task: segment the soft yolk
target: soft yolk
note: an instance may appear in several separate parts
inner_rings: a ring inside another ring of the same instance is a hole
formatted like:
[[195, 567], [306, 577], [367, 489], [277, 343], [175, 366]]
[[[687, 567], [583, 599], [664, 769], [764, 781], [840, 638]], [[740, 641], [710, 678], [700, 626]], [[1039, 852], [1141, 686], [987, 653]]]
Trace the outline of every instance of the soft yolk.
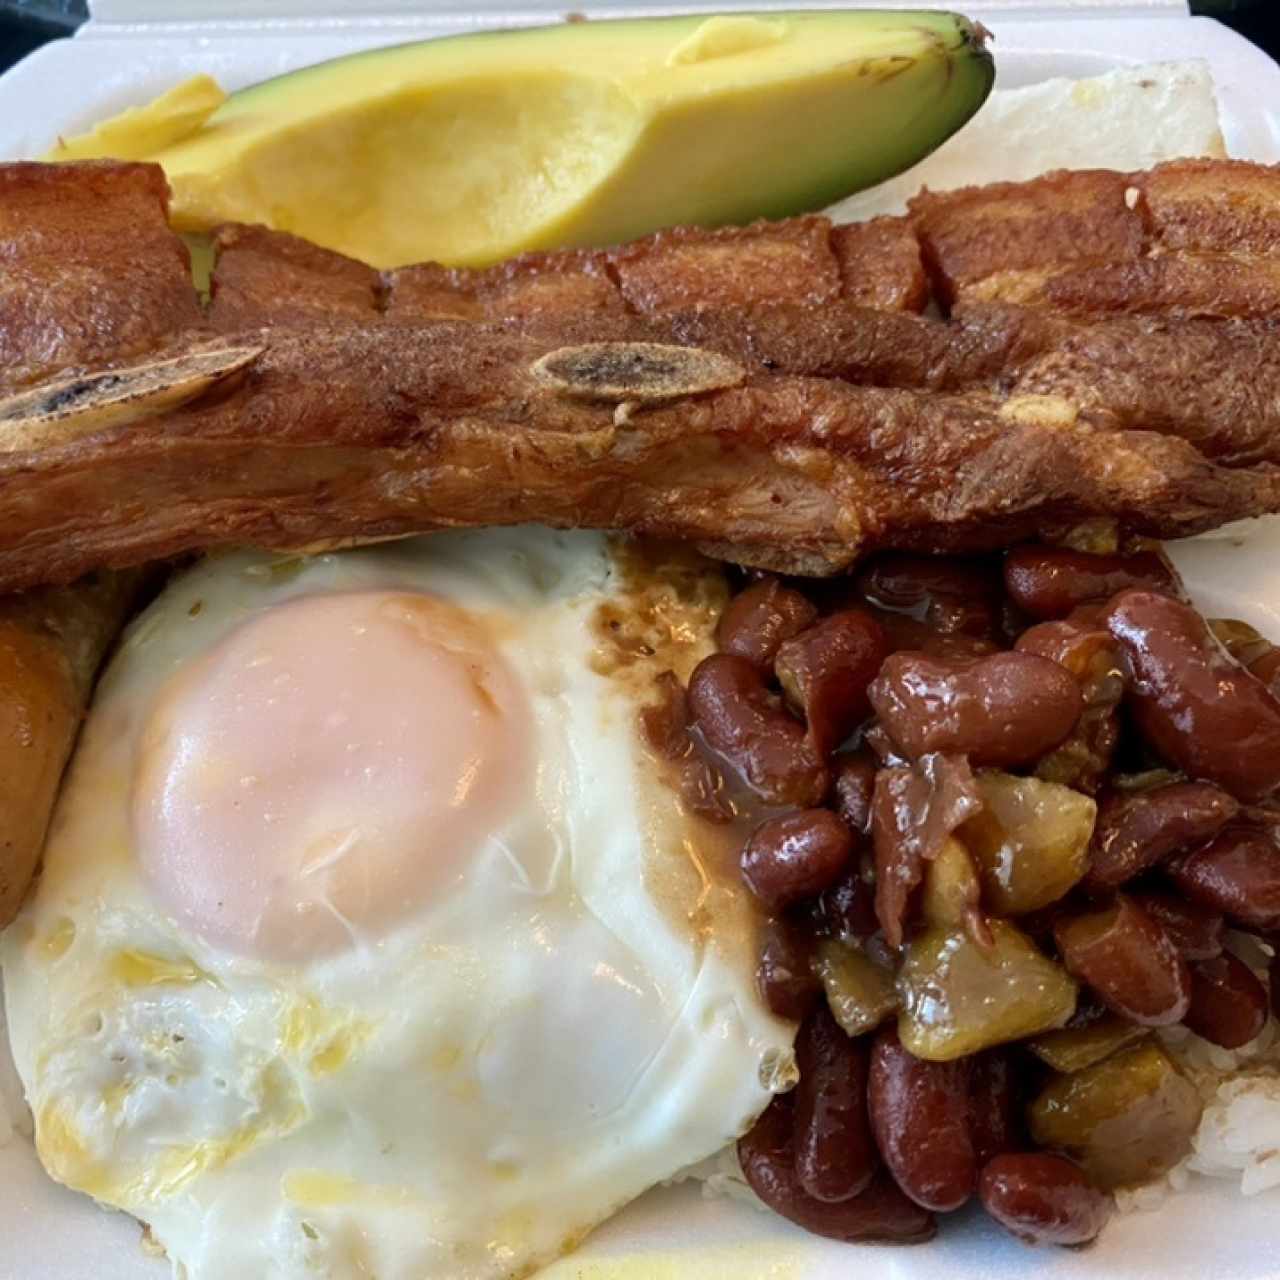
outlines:
[[528, 783], [529, 710], [521, 688], [477, 621], [435, 596], [376, 591], [303, 598], [271, 609], [241, 625], [204, 659], [178, 672], [161, 691], [144, 732], [134, 792], [134, 818], [139, 858], [153, 891], [176, 917], [210, 943], [240, 953], [293, 961], [376, 936], [431, 901], [479, 848]]

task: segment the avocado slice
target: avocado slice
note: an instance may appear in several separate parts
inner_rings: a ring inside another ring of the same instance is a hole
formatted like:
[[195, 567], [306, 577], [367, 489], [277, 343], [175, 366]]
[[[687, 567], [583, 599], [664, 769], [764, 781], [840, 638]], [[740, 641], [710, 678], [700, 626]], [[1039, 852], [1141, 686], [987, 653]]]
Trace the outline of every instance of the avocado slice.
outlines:
[[460, 265], [485, 265], [525, 250], [615, 243], [676, 224], [719, 225], [816, 209], [906, 169], [942, 143], [981, 106], [995, 76], [981, 28], [946, 12], [807, 11], [568, 23], [524, 30], [476, 33], [372, 51], [313, 66], [237, 92], [186, 138], [154, 152], [173, 184], [175, 226], [200, 232], [226, 220], [267, 223], [384, 268], [428, 260]]

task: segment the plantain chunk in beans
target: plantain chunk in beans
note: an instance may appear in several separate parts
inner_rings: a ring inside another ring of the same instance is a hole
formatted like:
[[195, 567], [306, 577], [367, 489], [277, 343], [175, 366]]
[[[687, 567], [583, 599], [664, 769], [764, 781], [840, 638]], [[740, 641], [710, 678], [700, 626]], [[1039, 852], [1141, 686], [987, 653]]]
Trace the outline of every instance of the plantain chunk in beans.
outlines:
[[1062, 1151], [1078, 1161], [1092, 1183], [1105, 1190], [1140, 1184], [1165, 1174], [1188, 1154], [1203, 1111], [1199, 1091], [1180, 1074], [1163, 1049], [1148, 1040], [1077, 1073], [1055, 1077], [1046, 1085], [1027, 1111], [1031, 1137], [1039, 1146]]
[[870, 1044], [867, 1039], [855, 1039], [845, 1034], [826, 1009], [818, 1007], [801, 1028], [795, 1045], [800, 1079], [795, 1091], [795, 1153], [797, 1178], [806, 1193], [817, 1200], [835, 1204], [852, 1198], [868, 1188], [879, 1162], [871, 1132], [867, 1103]]
[[1276, 698], [1280, 700], [1280, 648], [1273, 648], [1272, 651], [1250, 665], [1250, 672], [1263, 683]]
[[1054, 937], [1068, 971], [1090, 987], [1107, 1007], [1122, 1017], [1144, 1026], [1167, 1026], [1182, 1021], [1190, 1001], [1190, 976], [1187, 965], [1165, 931], [1128, 897], [1119, 894], [1111, 904], [1089, 914], [1067, 917], [1055, 924]]
[[1062, 967], [1039, 951], [1026, 935], [1005, 920], [989, 920], [993, 944], [988, 949], [976, 944], [963, 930], [927, 929], [909, 942], [897, 982], [903, 1005], [897, 1023], [902, 1044], [914, 1055], [933, 1061], [950, 1061], [995, 1046], [1023, 1039], [1065, 1024], [1075, 1010], [1077, 985]]
[[1166, 558], [1155, 552], [1098, 555], [1070, 549], [1032, 544], [1011, 550], [1004, 560], [1004, 582], [1009, 595], [1026, 614], [1041, 621], [1065, 618], [1078, 606], [1108, 599], [1127, 589], [1140, 588], [1181, 598], [1182, 588]]
[[920, 916], [927, 925], [949, 929], [963, 929], [972, 940], [982, 947], [991, 947], [991, 933], [981, 909], [981, 883], [970, 851], [958, 840], [950, 836], [926, 868], [921, 899]]
[[979, 659], [941, 659], [917, 653], [897, 653], [888, 658], [870, 689], [871, 703], [890, 738], [905, 756], [914, 760], [932, 752], [967, 756], [972, 764], [1009, 768], [1030, 764], [1063, 742], [1076, 726], [1084, 706], [1080, 685], [1064, 667], [1046, 658], [1027, 653], [1003, 652]]
[[1255, 1039], [1262, 1031], [1268, 1016], [1268, 989], [1244, 962], [1228, 951], [1215, 958], [1191, 964], [1191, 1003], [1184, 1020], [1186, 1025], [1199, 1036], [1225, 1049], [1235, 1050]]
[[1211, 632], [1233, 658], [1243, 666], [1250, 667], [1273, 651], [1276, 647], [1251, 625], [1238, 619], [1227, 619], [1213, 618], [1207, 620]]
[[1081, 1169], [1063, 1157], [1048, 1153], [1034, 1152], [1002, 1155], [989, 1162], [982, 1171], [979, 1187], [981, 1201], [988, 1214], [1023, 1242], [1033, 1245], [1080, 1246], [1096, 1238], [1108, 1221], [1114, 1206], [1111, 1196], [1093, 1186]]
[[1214, 635], [1237, 662], [1246, 667], [1276, 696], [1280, 698], [1280, 649], [1249, 624], [1235, 619], [1210, 619], [1209, 626]]
[[742, 876], [748, 887], [770, 910], [778, 911], [802, 900], [813, 897], [835, 884], [850, 862], [854, 847], [854, 836], [830, 809], [814, 808], [766, 819], [754, 829], [747, 841], [741, 857]]
[[837, 1203], [818, 1201], [803, 1189], [796, 1168], [794, 1094], [776, 1096], [751, 1129], [738, 1143], [738, 1157], [746, 1182], [770, 1209], [814, 1234], [846, 1242], [880, 1241], [905, 1244], [926, 1242], [937, 1233], [934, 1216], [907, 1197], [883, 1170], [860, 1195]]
[[784, 917], [767, 921], [764, 927], [757, 973], [757, 987], [768, 1008], [779, 1017], [799, 1022], [817, 1003], [822, 994], [822, 985], [812, 968], [813, 941], [793, 922]]
[[897, 1013], [900, 1003], [892, 970], [866, 950], [857, 949], [835, 940], [825, 940], [818, 945], [814, 971], [821, 982], [831, 1014], [847, 1036], [854, 1037], [873, 1031]]
[[1132, 671], [1130, 699], [1137, 728], [1153, 748], [1191, 777], [1212, 781], [1242, 801], [1260, 801], [1280, 786], [1280, 701], [1251, 673], [1234, 661], [1213, 635], [1204, 619], [1190, 605], [1146, 591], [1125, 591], [1110, 602], [1105, 615], [1107, 627], [1123, 646]]
[[1246, 929], [1264, 933], [1280, 931], [1280, 848], [1274, 827], [1237, 824], [1227, 828], [1205, 846], [1179, 857], [1169, 864], [1168, 873], [1176, 887], [1192, 902], [1228, 917]]
[[1058, 747], [1038, 761], [1034, 771], [1039, 778], [1095, 793], [1115, 754], [1120, 735], [1119, 706], [1125, 690], [1126, 677], [1119, 645], [1105, 628], [1072, 618], [1041, 623], [1025, 631], [1018, 639], [1014, 648], [1053, 660], [1070, 671], [1080, 685], [1085, 706], [1074, 730]]
[[1145, 1037], [1149, 1029], [1104, 1010], [1101, 1017], [1080, 1026], [1069, 1026], [1048, 1032], [1027, 1042], [1028, 1048], [1055, 1071], [1068, 1074], [1089, 1068]]
[[780, 645], [800, 633], [817, 618], [817, 609], [803, 594], [784, 585], [775, 578], [767, 578], [750, 586], [732, 598], [721, 615], [715, 632], [719, 651], [744, 658], [765, 671], [771, 669]]
[[739, 770], [752, 790], [770, 804], [808, 807], [821, 803], [827, 792], [830, 778], [823, 759], [811, 744], [803, 726], [785, 711], [767, 687], [763, 673], [747, 659], [729, 654], [715, 654], [703, 660], [695, 669], [689, 681], [688, 698], [694, 722], [709, 745]]
[[825, 755], [834, 750], [867, 718], [870, 708], [867, 691], [889, 650], [883, 630], [870, 614], [861, 610], [845, 610], [825, 618], [780, 645], [773, 667], [791, 708], [805, 719], [815, 749]]
[[1192, 848], [1214, 837], [1239, 813], [1240, 805], [1231, 795], [1211, 783], [1181, 782], [1130, 793], [1111, 793], [1101, 801], [1092, 845], [1086, 888], [1100, 894], [1123, 885], [1180, 850]]
[[1088, 867], [1088, 849], [1094, 829], [1096, 806], [1091, 798], [1057, 783], [985, 770], [975, 777], [983, 807], [960, 828], [960, 836], [974, 857], [981, 880], [984, 903], [997, 915], [1017, 916], [1036, 911], [1063, 898], [1082, 878]]
[[1000, 1047], [971, 1057], [969, 1088], [970, 1130], [976, 1161], [980, 1167], [995, 1156], [1016, 1150], [1024, 1145], [1020, 1091], [1017, 1070], [1011, 1051]]
[[880, 1154], [899, 1187], [923, 1208], [945, 1213], [960, 1208], [974, 1193], [978, 1170], [970, 1128], [969, 1061], [929, 1062], [915, 1057], [902, 1046], [895, 1029], [887, 1026], [878, 1033], [871, 1053], [868, 1098], [871, 1125]]
[[886, 553], [872, 560], [858, 576], [858, 587], [866, 601], [892, 614], [904, 615], [928, 631], [942, 635], [963, 635], [990, 641], [998, 635], [1002, 609], [1000, 572], [996, 561]]

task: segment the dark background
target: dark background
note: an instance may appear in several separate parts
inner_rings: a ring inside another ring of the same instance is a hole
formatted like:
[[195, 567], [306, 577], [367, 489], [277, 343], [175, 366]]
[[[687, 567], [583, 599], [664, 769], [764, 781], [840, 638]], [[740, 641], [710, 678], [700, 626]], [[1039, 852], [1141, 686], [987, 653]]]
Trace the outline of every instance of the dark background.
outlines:
[[[48, 39], [68, 34], [84, 19], [86, 12], [85, 0], [0, 0], [0, 71]], [[1274, 57], [1280, 58], [1280, 0], [1192, 0], [1193, 11], [1216, 17], [1232, 26], [1265, 49]], [[963, 10], [962, 0], [955, 0], [954, 6]]]

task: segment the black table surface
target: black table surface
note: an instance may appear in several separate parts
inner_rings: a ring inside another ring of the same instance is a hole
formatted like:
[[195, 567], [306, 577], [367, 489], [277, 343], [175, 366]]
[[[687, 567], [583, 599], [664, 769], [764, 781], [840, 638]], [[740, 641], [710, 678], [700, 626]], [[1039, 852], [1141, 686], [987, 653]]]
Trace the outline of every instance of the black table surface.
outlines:
[[[86, 0], [0, 0], [0, 71], [46, 41], [70, 33], [85, 18]], [[1275, 57], [1280, 59], [1280, 0], [1192, 0], [1193, 11], [1214, 16], [1239, 31]], [[957, 8], [963, 8], [963, 0], [952, 0]]]

